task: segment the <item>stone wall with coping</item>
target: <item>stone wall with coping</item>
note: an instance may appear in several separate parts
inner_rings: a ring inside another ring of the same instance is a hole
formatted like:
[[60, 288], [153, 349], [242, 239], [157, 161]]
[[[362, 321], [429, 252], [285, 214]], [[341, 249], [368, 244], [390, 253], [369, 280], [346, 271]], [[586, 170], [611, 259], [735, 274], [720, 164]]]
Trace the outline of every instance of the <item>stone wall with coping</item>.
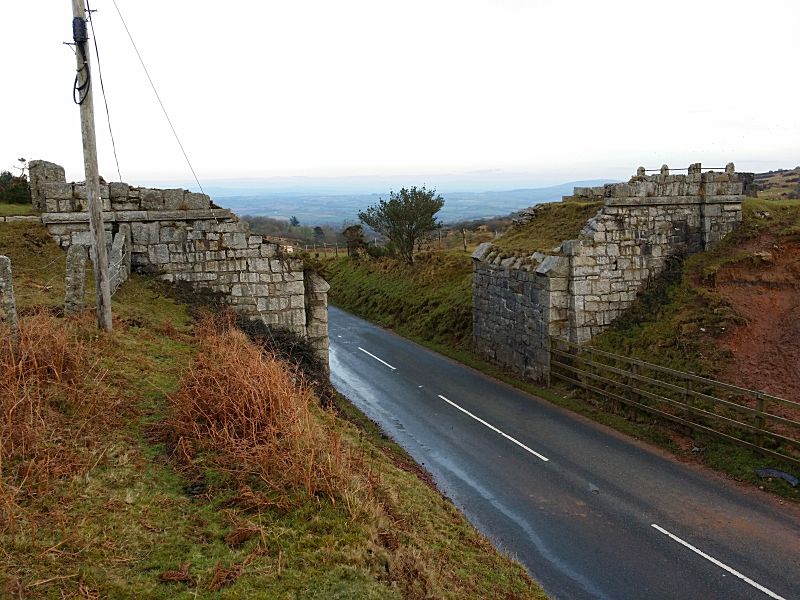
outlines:
[[[133, 271], [152, 274], [167, 282], [186, 282], [196, 289], [220, 294], [233, 309], [246, 316], [309, 338], [325, 365], [328, 359], [327, 316], [327, 284], [316, 275], [312, 283], [305, 280], [302, 260], [283, 256], [278, 246], [250, 233], [246, 224], [230, 211], [215, 206], [207, 195], [180, 189], [158, 189], [138, 187], [116, 182], [100, 185], [107, 240], [124, 238], [119, 247], [110, 247], [110, 256], [129, 263]], [[63, 167], [44, 161], [30, 161], [30, 176], [33, 204], [42, 211], [41, 220], [62, 247], [91, 244], [84, 184], [66, 182]]]
[[484, 356], [534, 380], [547, 381], [549, 369], [549, 337], [557, 337], [584, 343], [603, 331], [628, 308], [651, 279], [663, 271], [670, 257], [689, 255], [712, 247], [741, 221], [741, 203], [752, 186], [752, 174], [736, 173], [732, 163], [722, 172], [702, 172], [700, 164], [693, 164], [686, 175], [671, 175], [666, 165], [656, 175], [649, 175], [642, 167], [628, 182], [592, 188], [576, 188], [573, 196], [563, 198], [565, 202], [603, 199], [604, 204], [595, 216], [587, 222], [577, 239], [563, 242], [556, 255], [505, 256], [489, 243], [481, 245], [473, 256], [473, 337], [476, 349]]
[[37, 216], [28, 215], [26, 216], [10, 216], [4, 217], [0, 216], [0, 223], [7, 222], [7, 223], [16, 222], [34, 222], [41, 223], [41, 217]]
[[567, 325], [567, 298], [565, 294], [568, 284], [569, 261], [564, 257], [544, 256], [540, 252], [528, 257], [505, 257], [489, 242], [479, 245], [473, 255], [473, 338], [478, 351], [489, 360], [509, 367], [526, 377], [538, 381], [546, 379], [549, 359], [549, 335], [564, 335]]

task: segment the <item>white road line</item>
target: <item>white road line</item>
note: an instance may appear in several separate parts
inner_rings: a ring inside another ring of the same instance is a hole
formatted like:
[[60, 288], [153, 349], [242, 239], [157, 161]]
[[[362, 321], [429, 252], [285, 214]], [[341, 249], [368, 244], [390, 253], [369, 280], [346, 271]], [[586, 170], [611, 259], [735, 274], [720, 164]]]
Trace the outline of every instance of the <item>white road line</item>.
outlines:
[[462, 412], [466, 414], [502, 436], [511, 441], [533, 455], [546, 462], [550, 460], [543, 455], [533, 450], [524, 444], [512, 437], [480, 418], [453, 402], [442, 395], [437, 396]]
[[360, 347], [358, 347], [358, 349], [371, 357], [376, 360], [393, 370], [396, 370], [396, 368], [378, 357], [364, 349]]
[[786, 599], [761, 585], [718, 560], [712, 557], [656, 524], [652, 523], [652, 527], [716, 565], [741, 579], [765, 594], [777, 600], [786, 600]]

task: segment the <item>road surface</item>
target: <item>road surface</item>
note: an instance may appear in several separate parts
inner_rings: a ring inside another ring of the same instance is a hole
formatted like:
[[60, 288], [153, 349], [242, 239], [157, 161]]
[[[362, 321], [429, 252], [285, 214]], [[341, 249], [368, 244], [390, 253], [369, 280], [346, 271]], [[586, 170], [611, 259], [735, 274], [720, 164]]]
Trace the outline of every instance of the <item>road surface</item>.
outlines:
[[623, 599], [718, 599], [800, 598], [800, 510], [769, 495], [744, 488], [700, 467], [681, 464], [658, 450], [483, 375], [336, 308], [330, 308], [331, 382], [430, 472], [440, 488], [495, 545], [521, 562], [552, 598]]

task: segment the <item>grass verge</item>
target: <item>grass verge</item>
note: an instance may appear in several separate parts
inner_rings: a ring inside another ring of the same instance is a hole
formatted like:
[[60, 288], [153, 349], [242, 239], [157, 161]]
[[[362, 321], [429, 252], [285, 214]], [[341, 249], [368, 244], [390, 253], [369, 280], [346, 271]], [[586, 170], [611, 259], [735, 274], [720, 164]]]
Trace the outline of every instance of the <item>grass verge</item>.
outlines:
[[419, 255], [414, 265], [408, 265], [392, 258], [371, 259], [367, 257], [353, 259], [342, 257], [324, 262], [325, 274], [331, 284], [329, 300], [383, 326], [402, 331], [404, 335], [464, 348], [470, 343], [472, 323], [471, 279], [472, 259], [462, 254], [445, 252], [432, 252]]
[[31, 204], [22, 204], [6, 203], [0, 202], [0, 217], [13, 216], [27, 216], [36, 214]]

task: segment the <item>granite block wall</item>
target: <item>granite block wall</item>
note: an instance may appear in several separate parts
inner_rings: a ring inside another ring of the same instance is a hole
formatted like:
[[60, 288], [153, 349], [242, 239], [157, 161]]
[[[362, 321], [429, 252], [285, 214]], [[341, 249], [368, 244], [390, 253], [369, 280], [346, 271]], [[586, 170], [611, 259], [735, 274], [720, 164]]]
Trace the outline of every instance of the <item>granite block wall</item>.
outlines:
[[753, 174], [736, 173], [732, 163], [722, 172], [704, 172], [698, 163], [687, 168], [687, 174], [671, 175], [667, 166], [651, 176], [642, 168], [628, 182], [591, 188], [575, 188], [573, 196], [565, 197], [563, 202], [603, 199], [604, 204], [595, 216], [587, 222], [577, 239], [564, 241], [555, 255], [505, 256], [489, 243], [479, 247], [473, 256], [473, 339], [477, 350], [484, 356], [534, 380], [547, 381], [549, 371], [549, 337], [557, 337], [584, 343], [604, 330], [627, 309], [651, 279], [663, 271], [670, 256], [684, 256], [710, 248], [741, 222], [741, 203], [752, 188]]
[[508, 367], [528, 378], [539, 381], [547, 378], [549, 358], [549, 335], [566, 333], [568, 322], [566, 289], [568, 284], [569, 261], [564, 257], [546, 257], [540, 253], [527, 257], [505, 257], [488, 242], [479, 246], [473, 254], [473, 339], [478, 350], [488, 359]]
[[[152, 274], [167, 282], [186, 282], [197, 289], [219, 293], [233, 309], [246, 316], [309, 338], [325, 365], [328, 357], [327, 314], [327, 285], [318, 275], [306, 281], [302, 260], [283, 256], [276, 245], [250, 233], [246, 224], [230, 211], [215, 206], [207, 195], [179, 189], [156, 189], [131, 186], [125, 183], [116, 182], [100, 185], [107, 241], [118, 240], [110, 249], [110, 258], [136, 272]], [[63, 167], [44, 161], [30, 161], [30, 179], [34, 206], [42, 211], [41, 220], [64, 249], [74, 244], [91, 245], [85, 185], [66, 182]]]

